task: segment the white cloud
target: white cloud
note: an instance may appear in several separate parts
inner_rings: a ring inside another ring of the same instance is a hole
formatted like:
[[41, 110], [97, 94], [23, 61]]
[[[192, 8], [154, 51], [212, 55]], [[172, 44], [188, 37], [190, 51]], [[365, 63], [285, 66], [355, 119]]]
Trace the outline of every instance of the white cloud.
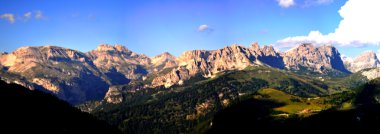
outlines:
[[291, 6], [295, 5], [295, 1], [293, 0], [277, 0], [277, 1], [279, 5], [280, 6], [284, 8], [287, 8]]
[[39, 11], [39, 10], [35, 12], [35, 19], [41, 19], [45, 18], [42, 12], [43, 11]]
[[209, 26], [205, 24], [202, 25], [201, 24], [198, 28], [198, 31], [201, 32], [208, 31], [206, 30], [211, 30]]
[[380, 8], [377, 6], [380, 5], [380, 1], [376, 0], [349, 0], [343, 5], [339, 11], [340, 16], [343, 18], [338, 26], [333, 33], [323, 34], [318, 31], [312, 31], [306, 36], [302, 36], [290, 37], [280, 40], [275, 43], [276, 47], [282, 48], [286, 47], [290, 47], [295, 45], [299, 43], [303, 43], [305, 42], [309, 43], [322, 44], [332, 44], [342, 46], [356, 46], [354, 47], [369, 45], [380, 45], [380, 17], [378, 17], [378, 13], [380, 12]]
[[377, 52], [377, 56], [379, 60], [380, 58], [380, 48]]
[[24, 17], [25, 20], [27, 20], [31, 18], [32, 16], [32, 12], [26, 12], [23, 17]]
[[0, 19], [3, 19], [7, 21], [12, 24], [15, 22], [15, 15], [10, 13], [4, 13], [6, 14], [2, 14], [0, 17]]
[[45, 19], [46, 17], [44, 16], [42, 11], [38, 10], [34, 12], [35, 13], [31, 12], [30, 11], [20, 15], [21, 14], [15, 15], [17, 14], [8, 13], [2, 14], [0, 15], [0, 19], [6, 20], [7, 21], [12, 24], [16, 22], [16, 20], [19, 21], [19, 20], [28, 21], [29, 19], [33, 19], [33, 18], [38, 20], [41, 19]]

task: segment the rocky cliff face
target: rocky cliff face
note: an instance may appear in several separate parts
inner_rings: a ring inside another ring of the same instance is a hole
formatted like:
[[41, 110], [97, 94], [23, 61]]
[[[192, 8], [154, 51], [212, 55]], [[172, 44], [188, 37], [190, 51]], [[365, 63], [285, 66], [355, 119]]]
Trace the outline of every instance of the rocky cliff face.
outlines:
[[148, 74], [154, 74], [149, 81], [150, 85], [140, 85], [144, 87], [149, 86], [153, 87], [162, 86], [169, 87], [175, 84], [181, 85], [187, 80], [196, 75], [201, 75], [205, 77], [212, 77], [220, 72], [228, 70], [240, 70], [250, 66], [268, 66], [281, 69], [298, 70], [305, 68], [316, 72], [323, 73], [331, 69], [346, 72], [339, 53], [333, 46], [327, 46], [315, 47], [310, 44], [303, 44], [295, 48], [284, 53], [276, 52], [272, 46], [268, 46], [260, 47], [256, 42], [249, 47], [234, 44], [221, 49], [208, 51], [204, 50], [199, 50], [187, 51], [177, 58], [168, 53], [164, 53], [160, 55], [150, 58], [142, 54], [135, 53], [120, 45], [101, 45], [89, 52], [84, 53], [69, 49], [53, 46], [31, 47], [22, 47], [9, 54], [5, 53], [0, 53], [0, 67], [2, 71], [19, 75], [23, 78], [16, 81], [22, 84], [27, 85], [33, 88], [37, 86], [55, 94], [60, 98], [75, 104], [89, 100], [103, 98], [108, 89], [107, 97], [111, 103], [119, 103], [120, 97], [117, 93], [122, 91], [117, 90], [112, 86], [127, 84], [131, 81], [143, 81]]
[[[144, 55], [135, 53], [120, 45], [111, 46], [104, 44], [89, 52], [83, 53], [75, 50], [52, 46], [30, 47], [22, 47], [11, 53], [0, 53], [0, 59], [1, 77], [10, 77], [3, 79], [11, 82], [18, 83], [32, 89], [42, 89], [57, 95], [60, 98], [74, 104], [90, 100], [103, 98], [107, 91], [109, 86], [116, 85], [127, 84], [132, 80], [140, 80], [150, 72], [158, 72], [163, 69], [177, 66], [175, 61], [175, 57], [168, 53], [164, 53], [160, 55], [150, 58]], [[7, 74], [15, 74], [16, 77]]]
[[315, 45], [309, 44], [302, 44], [297, 47], [287, 51], [283, 54], [284, 63], [287, 69], [294, 70], [299, 70], [303, 68], [305, 68], [311, 71], [313, 71], [318, 72], [323, 74], [332, 69], [338, 70], [342, 72], [348, 72], [345, 68], [342, 60], [339, 53], [336, 48], [329, 45], [325, 45], [318, 47], [313, 46]]
[[[272, 46], [265, 46], [261, 49], [258, 44], [254, 43], [251, 47], [248, 48], [237, 44], [230, 46], [224, 47], [223, 49], [213, 50], [212, 51], [200, 50], [186, 51], [179, 57], [176, 60], [179, 66], [171, 72], [165, 75], [157, 77], [153, 80], [152, 84], [153, 86], [164, 85], [167, 87], [177, 83], [181, 83], [191, 77], [199, 73], [206, 77], [211, 77], [219, 72], [227, 70], [242, 70], [248, 66], [255, 65], [271, 65], [278, 68], [282, 68], [283, 66], [282, 58], [279, 53], [274, 50]], [[177, 75], [182, 74], [183, 76]]]
[[144, 67], [145, 66], [149, 65], [151, 61], [149, 57], [135, 53], [129, 50], [123, 46], [119, 45], [112, 46], [103, 44], [97, 47], [96, 49], [86, 53], [86, 54], [93, 62], [96, 67], [103, 73], [108, 77], [108, 81], [111, 85], [120, 84], [127, 84], [131, 80], [137, 79], [141, 79], [145, 75], [148, 73]]
[[104, 101], [105, 99], [107, 103], [111, 103], [116, 104], [121, 103], [123, 100], [122, 89], [115, 86], [111, 86], [107, 92], [105, 96]]
[[182, 85], [184, 80], [190, 79], [189, 78], [194, 75], [190, 75], [190, 73], [188, 69], [187, 69], [183, 66], [180, 67], [176, 69], [174, 69], [170, 72], [166, 74], [159, 76], [152, 80], [151, 86], [155, 87], [164, 85], [167, 88], [175, 84]]
[[366, 69], [359, 72], [360, 73], [364, 76], [368, 78], [366, 79], [372, 80], [376, 78], [380, 77], [380, 68], [373, 68], [371, 69]]
[[102, 76], [101, 72], [94, 66], [90, 59], [85, 56], [85, 54], [74, 50], [53, 46], [44, 46], [40, 47], [22, 47], [9, 54], [3, 55], [2, 54], [0, 64], [5, 67], [7, 72], [18, 74], [26, 78], [26, 81], [37, 84], [47, 90], [56, 94], [60, 98], [68, 101], [72, 103], [79, 103], [88, 100], [101, 98], [106, 91], [107, 85], [101, 78]]
[[351, 59], [346, 59], [345, 62], [345, 64], [348, 70], [350, 70], [352, 72], [357, 72], [361, 70], [369, 68], [373, 68], [380, 67], [380, 62], [375, 52], [371, 51], [368, 51], [361, 54], [355, 58], [350, 60]]
[[302, 44], [284, 53], [276, 52], [272, 46], [265, 46], [261, 48], [257, 43], [253, 43], [249, 48], [239, 45], [234, 45], [225, 47], [222, 49], [208, 51], [204, 50], [185, 51], [181, 56], [176, 59], [179, 67], [175, 69], [170, 73], [155, 78], [152, 83], [153, 86], [164, 85], [167, 87], [184, 81], [186, 77], [181, 78], [174, 72], [185, 72], [191, 77], [200, 72], [204, 77], [213, 77], [216, 73], [227, 70], [240, 70], [245, 68], [248, 66], [261, 65], [273, 67], [281, 69], [296, 70], [307, 69], [307, 71], [315, 72], [323, 74], [327, 74], [330, 70], [335, 70], [346, 73], [349, 73], [344, 66], [343, 62], [337, 49], [334, 47], [326, 45], [317, 47], [311, 44]]
[[168, 68], [176, 67], [177, 65], [176, 60], [175, 62], [176, 57], [167, 52], [165, 52], [161, 54], [153, 57], [151, 58], [151, 62], [153, 69], [153, 71], [157, 72], [162, 70]]

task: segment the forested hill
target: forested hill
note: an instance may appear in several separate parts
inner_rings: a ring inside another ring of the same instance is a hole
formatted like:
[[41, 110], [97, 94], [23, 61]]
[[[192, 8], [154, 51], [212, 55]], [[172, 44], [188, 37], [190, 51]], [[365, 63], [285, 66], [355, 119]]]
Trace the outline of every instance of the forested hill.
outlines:
[[1, 133], [20, 133], [24, 132], [33, 133], [49, 133], [53, 134], [68, 133], [108, 133], [106, 134], [120, 133], [117, 129], [112, 127], [106, 123], [98, 120], [91, 115], [80, 111], [64, 101], [58, 99], [52, 95], [36, 90], [32, 91], [16, 84], [8, 84], [3, 81], [0, 81], [0, 101], [1, 109], [0, 116], [1, 122], [0, 129]]

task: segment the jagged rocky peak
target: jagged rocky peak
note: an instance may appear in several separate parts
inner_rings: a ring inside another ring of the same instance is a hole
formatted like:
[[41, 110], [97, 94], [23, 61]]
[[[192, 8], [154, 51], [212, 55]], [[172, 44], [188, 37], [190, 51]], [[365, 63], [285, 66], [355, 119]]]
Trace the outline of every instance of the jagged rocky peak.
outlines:
[[1, 65], [9, 67], [9, 71], [14, 72], [22, 72], [34, 67], [38, 64], [52, 64], [56, 62], [69, 62], [76, 61], [85, 62], [87, 58], [84, 54], [78, 51], [70, 49], [60, 47], [56, 46], [39, 46], [33, 47], [29, 46], [27, 47], [22, 47], [9, 54], [3, 55], [1, 57]]
[[157, 65], [161, 64], [168, 61], [175, 61], [176, 57], [171, 54], [167, 52], [165, 52], [161, 54], [153, 57], [151, 59], [152, 64]]
[[251, 48], [249, 48], [250, 50], [259, 56], [276, 56], [276, 57], [280, 56], [280, 53], [276, 51], [272, 45], [264, 45], [261, 49], [258, 43], [256, 42], [255, 42], [251, 44]]
[[118, 44], [113, 46], [111, 45], [105, 44], [101, 44], [95, 49], [91, 51], [86, 53], [87, 56], [91, 57], [91, 59], [93, 59], [95, 64], [96, 64], [101, 61], [104, 62], [114, 62], [123, 61], [134, 64], [139, 65], [148, 65], [150, 62], [150, 58], [142, 54], [138, 54], [129, 50], [125, 46], [119, 45]]
[[256, 42], [255, 42], [251, 44], [251, 48], [255, 51], [259, 51], [260, 49], [260, 47], [258, 43]]
[[340, 56], [340, 54], [336, 48], [330, 45], [323, 45], [319, 47], [315, 47], [314, 45], [310, 44], [301, 44], [297, 46], [297, 47], [285, 52], [284, 55], [284, 63], [286, 66], [286, 68], [290, 69], [299, 70], [301, 66], [320, 73], [325, 73], [325, 71], [333, 69], [338, 70], [342, 72], [348, 72], [345, 68], [342, 60]]
[[355, 61], [362, 61], [373, 62], [377, 62], [378, 60], [376, 53], [373, 51], [366, 51], [364, 52], [355, 58]]
[[153, 67], [153, 71], [158, 72], [164, 69], [169, 68], [175, 67], [177, 66], [176, 57], [167, 52], [165, 52], [161, 54], [153, 57], [151, 59], [151, 63]]
[[130, 52], [130, 50], [129, 50], [125, 47], [119, 44], [114, 45], [114, 46], [107, 44], [102, 44], [98, 46], [95, 50], [100, 51], [113, 51], [126, 52]]
[[101, 72], [107, 76], [107, 81], [112, 84], [127, 84], [130, 80], [135, 79], [140, 79], [148, 73], [144, 66], [149, 65], [151, 61], [149, 57], [135, 53], [131, 51], [125, 47], [121, 45], [116, 45], [114, 46], [105, 44], [101, 44], [95, 49], [86, 53], [87, 56], [90, 57], [93, 63]]
[[260, 50], [262, 51], [264, 55], [268, 56], [269, 55], [278, 55], [278, 54], [275, 50], [273, 46], [265, 46]]
[[364, 52], [355, 58], [351, 60], [346, 60], [345, 63], [346, 67], [352, 72], [357, 72], [361, 70], [369, 68], [373, 68], [380, 67], [380, 62], [375, 52], [373, 51], [368, 51]]
[[[242, 70], [248, 66], [266, 64], [270, 65], [275, 64], [281, 65], [282, 61], [280, 54], [275, 51], [273, 47], [269, 46], [264, 46], [262, 50], [257, 43], [253, 43], [251, 47], [245, 47], [241, 45], [235, 44], [225, 47], [221, 49], [213, 50], [194, 50], [185, 52], [176, 59], [179, 67], [173, 71], [186, 72], [189, 77], [178, 77], [173, 73], [155, 78], [152, 83], [152, 85], [163, 85], [170, 86], [182, 80], [183, 81], [190, 77], [200, 73], [205, 77], [212, 77], [219, 72], [227, 70]], [[266, 55], [272, 55], [269, 57]], [[258, 60], [262, 58], [262, 61]], [[280, 64], [277, 63], [280, 62]]]
[[[33, 83], [37, 85], [39, 89], [44, 89], [55, 94], [62, 99], [74, 103], [82, 102], [94, 98], [98, 98], [102, 94], [104, 95], [107, 86], [105, 82], [100, 79], [101, 73], [93, 65], [91, 60], [83, 53], [75, 50], [54, 46], [38, 46], [34, 47], [22, 47], [9, 54], [1, 56], [1, 65], [6, 66], [8, 73], [13, 73], [23, 77], [21, 78], [19, 83]], [[88, 83], [97, 83], [97, 85], [92, 85]]]

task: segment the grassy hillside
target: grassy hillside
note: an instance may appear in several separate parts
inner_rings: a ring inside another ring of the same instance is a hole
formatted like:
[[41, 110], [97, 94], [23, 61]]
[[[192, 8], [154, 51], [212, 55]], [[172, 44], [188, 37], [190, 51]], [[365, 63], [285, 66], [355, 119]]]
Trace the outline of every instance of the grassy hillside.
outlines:
[[285, 116], [289, 116], [289, 114], [297, 114], [304, 115], [314, 113], [316, 113], [323, 110], [331, 108], [334, 104], [327, 103], [328, 98], [326, 97], [303, 98], [298, 96], [288, 94], [278, 90], [272, 89], [260, 89], [254, 96], [255, 99], [262, 100], [273, 100], [280, 103], [284, 104], [283, 106], [277, 107], [273, 109], [281, 114], [277, 114], [275, 115], [281, 116], [281, 115]]

